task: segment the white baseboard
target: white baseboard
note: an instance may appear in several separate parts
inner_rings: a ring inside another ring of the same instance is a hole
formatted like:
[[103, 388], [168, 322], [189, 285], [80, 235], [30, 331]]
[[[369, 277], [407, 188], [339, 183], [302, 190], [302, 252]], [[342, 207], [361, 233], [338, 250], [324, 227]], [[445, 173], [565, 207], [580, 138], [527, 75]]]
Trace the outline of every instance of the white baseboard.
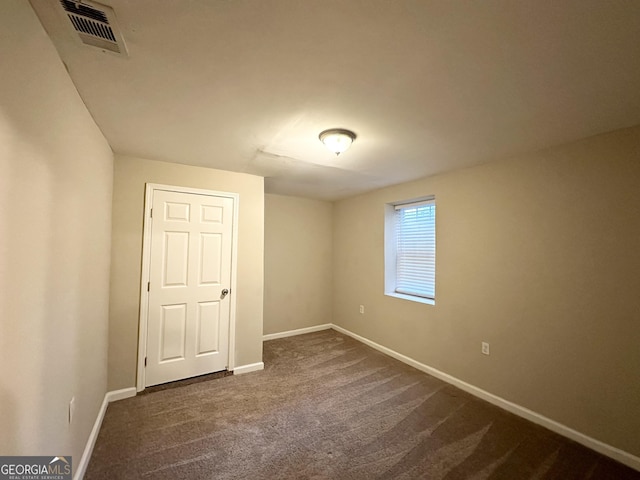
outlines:
[[330, 329], [332, 328], [333, 324], [325, 324], [293, 330], [270, 334], [263, 335], [263, 341], [265, 341], [288, 337]]
[[586, 435], [540, 414], [495, 395], [422, 363], [336, 325], [332, 325], [333, 329], [351, 337], [371, 347], [419, 370], [438, 378], [490, 403], [572, 440], [628, 466], [640, 472], [640, 458], [629, 453]]
[[263, 370], [264, 368], [264, 363], [262, 362], [259, 362], [251, 364], [235, 367], [233, 370], [234, 375], [239, 375], [249, 373], [255, 371]]
[[[640, 458], [622, 450], [595, 439], [533, 411], [488, 392], [436, 369], [397, 352], [334, 324], [327, 324], [280, 333], [264, 335], [264, 341], [323, 330], [331, 328], [417, 369], [453, 385], [473, 395], [512, 413], [557, 433], [628, 466], [640, 472]], [[86, 471], [109, 402], [136, 396], [136, 388], [132, 387], [106, 393], [81, 459], [77, 467], [73, 480], [82, 480]], [[264, 362], [259, 362], [234, 368], [234, 376], [264, 369]]]
[[136, 396], [136, 387], [132, 387], [113, 391], [108, 392], [105, 396], [109, 403], [120, 400]]
[[106, 393], [91, 431], [82, 456], [75, 470], [74, 480], [82, 480], [86, 472], [98, 435], [109, 403], [114, 401], [136, 396], [136, 387], [132, 387], [115, 391], [111, 391]]

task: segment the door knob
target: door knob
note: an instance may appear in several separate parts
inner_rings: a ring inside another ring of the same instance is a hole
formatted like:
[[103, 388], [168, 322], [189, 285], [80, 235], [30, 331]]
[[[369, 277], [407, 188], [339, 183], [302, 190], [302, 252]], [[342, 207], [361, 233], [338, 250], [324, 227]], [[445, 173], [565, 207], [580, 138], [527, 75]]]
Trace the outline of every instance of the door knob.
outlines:
[[225, 288], [221, 292], [221, 299], [225, 298], [227, 294], [228, 295], [229, 294], [229, 290]]

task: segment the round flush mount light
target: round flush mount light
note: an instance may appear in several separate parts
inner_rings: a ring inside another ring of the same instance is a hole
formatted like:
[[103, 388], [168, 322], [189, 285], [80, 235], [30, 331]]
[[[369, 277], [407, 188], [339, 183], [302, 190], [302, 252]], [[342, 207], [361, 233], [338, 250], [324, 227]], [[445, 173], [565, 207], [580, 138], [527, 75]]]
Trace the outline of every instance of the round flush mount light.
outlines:
[[348, 149], [356, 138], [356, 134], [350, 130], [337, 128], [323, 130], [319, 135], [319, 138], [328, 149], [337, 155], [339, 155]]

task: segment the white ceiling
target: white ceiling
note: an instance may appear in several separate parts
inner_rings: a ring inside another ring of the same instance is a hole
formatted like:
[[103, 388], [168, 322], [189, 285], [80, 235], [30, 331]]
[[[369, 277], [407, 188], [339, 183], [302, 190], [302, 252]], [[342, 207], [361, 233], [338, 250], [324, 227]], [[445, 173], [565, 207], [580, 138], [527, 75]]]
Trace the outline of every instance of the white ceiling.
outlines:
[[[555, 145], [607, 131], [640, 124], [640, 1], [628, 0], [305, 0], [101, 0], [114, 8], [129, 51], [128, 59], [79, 44], [55, 0], [31, 0], [93, 117], [116, 153], [154, 159], [264, 175], [267, 192], [335, 199], [383, 186]], [[359, 135], [350, 150], [337, 157], [325, 149], [316, 136], [330, 126], [349, 128]]]

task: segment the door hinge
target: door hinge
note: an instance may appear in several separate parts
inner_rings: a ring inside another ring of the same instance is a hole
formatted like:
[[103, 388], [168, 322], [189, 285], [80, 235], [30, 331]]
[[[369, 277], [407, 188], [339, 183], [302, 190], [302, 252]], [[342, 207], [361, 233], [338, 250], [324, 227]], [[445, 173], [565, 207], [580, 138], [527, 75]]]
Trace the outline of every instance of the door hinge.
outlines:
[[150, 289], [150, 282], [148, 282], [147, 286], [147, 290], [149, 293]]
[[154, 217], [153, 216], [153, 209], [150, 209], [150, 218]]
[[144, 365], [146, 368], [147, 364], [147, 357], [145, 357], [144, 361]]

